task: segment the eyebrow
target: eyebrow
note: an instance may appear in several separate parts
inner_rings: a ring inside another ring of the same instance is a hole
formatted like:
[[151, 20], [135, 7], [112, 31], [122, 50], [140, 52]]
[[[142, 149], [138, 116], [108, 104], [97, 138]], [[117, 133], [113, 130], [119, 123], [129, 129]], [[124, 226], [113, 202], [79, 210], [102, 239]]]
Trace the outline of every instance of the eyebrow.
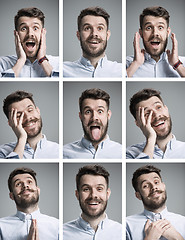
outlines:
[[[89, 187], [90, 187], [92, 186], [88, 184], [84, 184], [80, 187], [82, 188], [86, 186]], [[103, 184], [98, 184], [95, 186], [101, 186], [105, 187], [105, 185]]]
[[[19, 27], [21, 27], [23, 25], [27, 25], [27, 23], [23, 22], [21, 23], [20, 23]], [[36, 22], [33, 22], [32, 26], [33, 25], [37, 25], [41, 26], [41, 24]]]
[[[141, 185], [145, 182], [149, 181], [146, 179], [144, 179], [141, 183]], [[152, 179], [159, 179], [160, 181], [160, 177], [156, 176]]]
[[[35, 108], [34, 107], [34, 106], [35, 105], [31, 104], [29, 105], [24, 109], [27, 109], [31, 107]], [[20, 113], [18, 114], [22, 113], [22, 111], [18, 111], [17, 114]]]
[[[84, 22], [83, 27], [86, 26], [90, 26], [88, 25], [92, 26], [94, 24], [89, 23], [85, 23]], [[101, 25], [105, 27], [106, 25], [102, 23], [98, 23], [98, 27], [99, 26]]]
[[[19, 178], [15, 180], [13, 184], [14, 184], [14, 186], [17, 181], [21, 181], [21, 178], [20, 180]], [[27, 177], [27, 179], [29, 179], [33, 180], [33, 178], [31, 177]]]
[[[143, 25], [145, 26], [151, 24], [153, 25], [152, 22], [147, 22]], [[165, 24], [164, 22], [158, 22], [158, 24], [166, 25]]]
[[[84, 110], [88, 108], [92, 109], [91, 108], [90, 106], [86, 106], [82, 109]], [[101, 106], [96, 107], [98, 108], [102, 108], [105, 109], [105, 107], [100, 105]]]

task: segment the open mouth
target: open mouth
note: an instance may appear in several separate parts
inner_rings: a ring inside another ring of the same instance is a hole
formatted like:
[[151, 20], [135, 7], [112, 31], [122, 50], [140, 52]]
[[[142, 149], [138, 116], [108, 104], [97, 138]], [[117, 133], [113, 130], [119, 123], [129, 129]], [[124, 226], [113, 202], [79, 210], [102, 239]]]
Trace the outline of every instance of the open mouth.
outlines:
[[23, 124], [23, 128], [30, 128], [34, 127], [37, 121], [38, 120], [32, 120], [34, 121], [27, 122]]
[[29, 50], [33, 50], [34, 46], [35, 48], [36, 43], [32, 41], [27, 41], [26, 44], [27, 49]]
[[165, 124], [165, 123], [164, 119], [163, 121], [160, 121], [152, 125], [155, 127], [158, 127]]

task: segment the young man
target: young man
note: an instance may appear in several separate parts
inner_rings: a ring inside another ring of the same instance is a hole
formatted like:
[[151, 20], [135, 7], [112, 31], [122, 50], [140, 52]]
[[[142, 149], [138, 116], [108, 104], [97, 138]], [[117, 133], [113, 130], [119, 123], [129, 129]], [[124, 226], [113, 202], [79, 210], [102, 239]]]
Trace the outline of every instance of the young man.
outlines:
[[105, 52], [110, 35], [109, 24], [109, 14], [103, 9], [99, 7], [90, 7], [92, 8], [87, 8], [81, 11], [80, 15], [78, 17], [78, 26], [77, 37], [80, 43], [82, 50], [82, 57], [78, 61], [72, 62], [64, 62], [63, 69], [63, 76], [66, 77], [122, 77], [122, 64], [120, 63], [114, 62], [107, 60], [107, 55], [106, 57]]
[[112, 240], [122, 240], [122, 228], [121, 224], [112, 220], [108, 219], [108, 218], [105, 212], [110, 194], [111, 192], [109, 186], [109, 174], [106, 169], [99, 165], [89, 165], [81, 168], [76, 176], [76, 185], [77, 189], [75, 193], [80, 205], [82, 212], [81, 216], [78, 219], [64, 224], [63, 231], [63, 239], [66, 240], [74, 239], [79, 240], [84, 239], [88, 240], [92, 239], [103, 240], [101, 239]]
[[8, 123], [10, 127], [11, 127], [17, 138], [17, 142], [13, 142], [8, 144], [0, 145], [0, 158], [7, 158], [5, 159], [14, 158], [20, 159], [25, 158], [57, 158], [59, 157], [59, 146], [57, 143], [53, 142], [47, 140], [45, 135], [42, 134], [42, 120], [40, 115], [40, 111], [38, 107], [36, 107], [35, 103], [32, 97], [32, 94], [24, 91], [17, 91], [7, 96], [4, 100], [3, 110], [5, 114], [8, 119]]
[[172, 133], [172, 123], [167, 106], [164, 104], [159, 91], [151, 89], [144, 89], [134, 94], [130, 101], [130, 113], [134, 116], [136, 124], [141, 130], [146, 139], [147, 140], [143, 143], [133, 145], [127, 148], [126, 153], [126, 158], [136, 158], [140, 159], [147, 158], [185, 158], [185, 143], [183, 142], [177, 141], [175, 137]]
[[126, 240], [154, 240], [163, 239], [174, 240], [172, 239], [183, 240], [185, 237], [185, 217], [168, 211], [166, 205], [166, 201], [167, 197], [165, 184], [162, 180], [160, 173], [161, 170], [151, 165], [147, 165], [138, 169], [134, 172], [132, 180], [132, 184], [134, 188], [136, 197], [143, 202], [144, 209], [143, 213], [127, 217], [126, 222]]
[[0, 219], [0, 239], [7, 239], [12, 240], [16, 239], [33, 240], [40, 240], [44, 239], [53, 240], [59, 240], [59, 222], [56, 218], [41, 214], [38, 206], [40, 191], [40, 189], [37, 184], [36, 174], [34, 170], [28, 168], [22, 167], [24, 168], [18, 168], [11, 172], [9, 176], [8, 183], [9, 191], [10, 191], [9, 195], [11, 200], [15, 201], [17, 212], [14, 216], [5, 217]]
[[0, 57], [0, 77], [59, 77], [59, 61], [58, 57], [54, 57], [50, 55], [46, 57], [46, 30], [44, 27], [44, 19], [45, 17], [43, 12], [37, 8], [24, 8], [19, 10], [14, 20], [15, 26], [14, 34], [15, 36], [15, 42], [16, 52], [17, 56], [12, 56]]
[[92, 88], [94, 89], [89, 89], [84, 91], [79, 99], [79, 106], [80, 110], [79, 115], [82, 125], [84, 133], [84, 137], [80, 140], [75, 142], [64, 145], [63, 150], [63, 158], [87, 158], [91, 159], [96, 158], [122, 158], [122, 146], [118, 143], [110, 140], [107, 134], [108, 126], [109, 121], [111, 117], [111, 111], [109, 108], [110, 98], [109, 94], [104, 91], [100, 89]]
[[[185, 57], [178, 57], [178, 45], [176, 37], [174, 33], [171, 34], [172, 46], [172, 50], [166, 50], [169, 35], [170, 37], [171, 30], [169, 26], [169, 14], [167, 10], [163, 8], [158, 6], [150, 7], [143, 10], [142, 14], [140, 16], [140, 25], [139, 34], [137, 31], [134, 38], [134, 56], [127, 57], [126, 63], [127, 73], [127, 77], [185, 77]], [[144, 49], [140, 49], [140, 36], [143, 41]]]

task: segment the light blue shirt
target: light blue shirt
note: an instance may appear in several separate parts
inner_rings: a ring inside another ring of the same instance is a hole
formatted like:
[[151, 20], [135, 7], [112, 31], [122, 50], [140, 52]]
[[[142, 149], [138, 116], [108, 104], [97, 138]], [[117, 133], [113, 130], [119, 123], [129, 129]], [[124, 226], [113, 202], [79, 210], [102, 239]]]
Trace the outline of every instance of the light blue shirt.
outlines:
[[[145, 60], [143, 64], [137, 70], [132, 77], [142, 78], [145, 77], [157, 78], [168, 77], [176, 77], [180, 78], [181, 77], [176, 70], [174, 70], [172, 66], [169, 64], [168, 59], [166, 52], [163, 52], [160, 57], [159, 61], [157, 62], [147, 53], [145, 53]], [[134, 60], [134, 56], [128, 56], [126, 59], [126, 68], [128, 68], [133, 61]], [[179, 57], [179, 58], [185, 67], [185, 57]]]
[[122, 225], [119, 223], [112, 220], [108, 219], [107, 215], [106, 218], [98, 224], [98, 228], [96, 232], [94, 230], [90, 225], [89, 223], [85, 221], [80, 217], [78, 219], [64, 224], [63, 229], [63, 240], [122, 240]]
[[108, 136], [107, 137], [104, 141], [103, 141], [99, 143], [97, 151], [94, 147], [91, 142], [84, 138], [84, 137], [80, 140], [75, 142], [64, 145], [63, 150], [63, 158], [66, 159], [68, 158], [73, 159], [120, 159], [122, 158], [122, 145], [116, 142], [110, 140]]
[[39, 232], [39, 240], [59, 240], [59, 220], [53, 217], [41, 214], [39, 210], [36, 211], [30, 214], [26, 214], [22, 212], [18, 211], [17, 212], [16, 214], [12, 216], [6, 217], [0, 219], [0, 239], [3, 240], [27, 240], [32, 219], [36, 219]]
[[[45, 136], [44, 134], [43, 137], [37, 144], [36, 150], [35, 151], [30, 147], [28, 143], [25, 146], [23, 157], [25, 159], [46, 159], [46, 158], [50, 159], [54, 159], [59, 158], [59, 144], [54, 142], [48, 141]], [[0, 160], [1, 158], [6, 159], [19, 159], [19, 158], [18, 154], [14, 152], [14, 150], [16, 146], [17, 143], [15, 142], [11, 142], [13, 143], [4, 144], [0, 146]]]
[[[155, 213], [148, 211], [145, 209], [143, 213], [130, 216], [126, 218], [126, 240], [143, 240], [145, 236], [144, 231], [144, 227], [146, 223], [146, 222], [149, 218], [151, 221], [152, 222], [157, 220], [158, 219], [165, 219], [169, 221], [176, 230], [176, 231], [180, 233], [185, 240], [185, 217], [181, 215], [169, 212], [168, 211], [166, 207], [160, 214], [156, 214], [158, 215], [160, 215], [160, 218], [155, 216], [156, 215]], [[166, 238], [162, 237], [161, 236], [160, 240], [166, 240]]]
[[105, 55], [105, 57], [100, 59], [96, 68], [90, 63], [90, 61], [82, 56], [80, 56], [82, 57], [78, 60], [74, 62], [64, 62], [63, 67], [63, 76], [65, 77], [78, 78], [80, 77], [85, 78], [98, 78], [105, 77], [109, 78], [113, 77], [120, 78], [122, 77], [122, 64], [115, 61], [109, 61]]
[[[177, 141], [174, 135], [173, 134], [173, 138], [167, 144], [165, 152], [164, 152], [156, 145], [155, 145], [153, 158], [156, 159], [167, 159], [165, 158], [172, 159], [184, 159], [185, 157], [185, 142]], [[126, 158], [129, 159], [149, 159], [149, 157], [147, 154], [143, 153], [144, 148], [146, 144], [146, 142], [138, 144], [135, 144], [131, 146], [126, 149]]]
[[[28, 59], [27, 59], [24, 66], [23, 66], [19, 75], [19, 77], [46, 77], [46, 75], [41, 65], [39, 65], [38, 60], [35, 60], [32, 64], [31, 61]], [[14, 72], [12, 69], [12, 67], [16, 64], [17, 60], [17, 56], [13, 55], [13, 56], [0, 57], [0, 77], [9, 77], [14, 78], [15, 76]], [[59, 77], [59, 57], [48, 55], [47, 57], [49, 61], [49, 62], [53, 68], [51, 75], [51, 77]]]

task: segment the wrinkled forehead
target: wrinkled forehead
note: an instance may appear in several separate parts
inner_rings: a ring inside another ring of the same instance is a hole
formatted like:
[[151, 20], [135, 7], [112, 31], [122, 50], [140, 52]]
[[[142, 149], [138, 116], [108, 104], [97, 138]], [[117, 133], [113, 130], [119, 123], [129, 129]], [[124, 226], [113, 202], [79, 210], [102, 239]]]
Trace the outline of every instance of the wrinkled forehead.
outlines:
[[162, 101], [157, 97], [155, 96], [152, 97], [146, 100], [144, 100], [140, 102], [136, 105], [136, 109], [137, 111], [139, 107], [150, 108], [156, 105], [156, 104], [160, 104], [163, 105]]
[[106, 181], [104, 177], [99, 175], [86, 174], [84, 175], [80, 178], [80, 187], [81, 187], [85, 185], [91, 186], [102, 185], [107, 186], [107, 185]]
[[97, 99], [87, 98], [83, 100], [82, 105], [82, 110], [87, 107], [93, 108], [96, 107], [100, 107], [107, 108], [107, 106], [106, 101], [105, 101], [101, 99]]
[[154, 16], [148, 15], [144, 17], [143, 22], [143, 26], [141, 27], [145, 27], [147, 25], [155, 25], [164, 24], [162, 25], [167, 26], [167, 22], [165, 18], [161, 17]]
[[83, 17], [81, 21], [81, 27], [83, 27], [85, 25], [103, 25], [107, 27], [107, 24], [105, 18], [104, 18], [101, 16], [87, 15]]
[[21, 16], [18, 20], [18, 27], [20, 27], [22, 25], [37, 25], [42, 26], [42, 23], [40, 19], [38, 18], [33, 17]]
[[9, 110], [10, 112], [12, 108], [16, 109], [20, 111], [22, 111], [29, 107], [30, 106], [34, 106], [34, 103], [28, 98], [26, 98], [20, 101], [15, 102], [11, 104], [10, 103]]

